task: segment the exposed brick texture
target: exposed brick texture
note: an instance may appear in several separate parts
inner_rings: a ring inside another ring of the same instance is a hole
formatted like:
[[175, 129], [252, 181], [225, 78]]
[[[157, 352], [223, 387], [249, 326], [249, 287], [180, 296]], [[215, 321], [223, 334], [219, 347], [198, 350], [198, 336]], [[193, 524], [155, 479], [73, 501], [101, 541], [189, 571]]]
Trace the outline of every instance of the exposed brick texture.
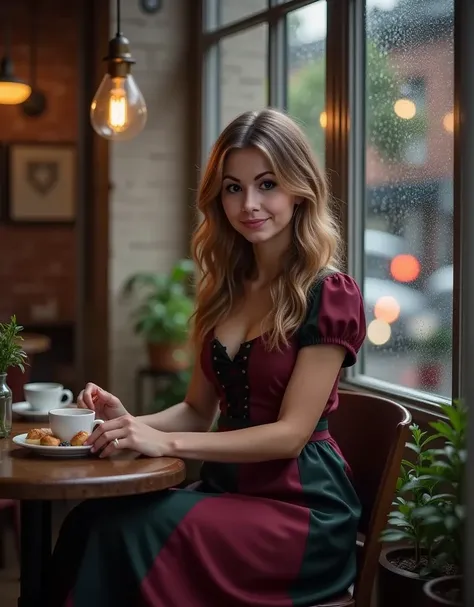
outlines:
[[[3, 214], [0, 223], [0, 320], [15, 312], [22, 323], [27, 324], [35, 320], [35, 314], [48, 308], [56, 321], [61, 322], [75, 320], [76, 237], [75, 228], [70, 226], [14, 225], [5, 223]], [[66, 3], [62, 0], [42, 0], [39, 7], [38, 42], [39, 46], [37, 76], [38, 86], [46, 93], [48, 106], [46, 112], [39, 118], [27, 118], [17, 106], [0, 106], [0, 141], [2, 145], [13, 142], [75, 142], [77, 138], [77, 75], [79, 52], [78, 27], [80, 2]], [[12, 21], [12, 53], [16, 74], [25, 80], [29, 80], [30, 6], [29, 0], [2, 0], [2, 17], [10, 17]], [[4, 188], [0, 184], [0, 193]]]

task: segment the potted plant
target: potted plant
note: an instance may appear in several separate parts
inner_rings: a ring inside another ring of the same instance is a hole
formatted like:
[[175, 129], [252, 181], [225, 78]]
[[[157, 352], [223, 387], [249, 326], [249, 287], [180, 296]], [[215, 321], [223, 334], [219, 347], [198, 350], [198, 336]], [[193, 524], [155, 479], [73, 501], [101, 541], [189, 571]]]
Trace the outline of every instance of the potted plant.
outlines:
[[[415, 452], [414, 462], [403, 460], [394, 503], [396, 509], [389, 514], [389, 526], [381, 535], [384, 542], [402, 542], [402, 546], [384, 549], [381, 557], [379, 574], [379, 604], [389, 607], [402, 604], [406, 607], [432, 607], [440, 605], [460, 606], [462, 547], [464, 513], [462, 485], [466, 455], [466, 437], [467, 413], [463, 403], [457, 402], [448, 405], [441, 405], [441, 409], [446, 418], [430, 423], [431, 428], [437, 433], [429, 435], [415, 425], [411, 426], [413, 442], [406, 445]], [[433, 447], [433, 440], [442, 445]]]
[[184, 400], [191, 378], [191, 369], [189, 368], [178, 372], [166, 378], [164, 378], [162, 384], [156, 392], [151, 413], [162, 411]]
[[426, 526], [434, 527], [436, 532], [435, 547], [439, 562], [442, 567], [442, 574], [426, 583], [424, 587], [425, 598], [424, 607], [437, 607], [442, 605], [452, 607], [463, 607], [463, 541], [465, 529], [464, 480], [467, 455], [467, 408], [462, 401], [457, 401], [450, 405], [440, 405], [447, 419], [430, 423], [444, 442], [443, 447], [434, 451], [434, 457], [424, 475], [442, 489], [442, 493], [433, 496], [430, 503], [420, 508], [415, 514]]
[[8, 387], [6, 379], [8, 370], [17, 367], [23, 372], [27, 357], [21, 346], [22, 337], [20, 333], [24, 328], [16, 323], [16, 316], [12, 316], [9, 323], [0, 323], [0, 438], [5, 438], [10, 435], [12, 426], [12, 390]]
[[395, 497], [393, 503], [394, 509], [389, 515], [388, 521], [389, 527], [382, 533], [381, 540], [386, 543], [396, 543], [395, 547], [388, 547], [381, 551], [378, 584], [378, 602], [385, 607], [419, 607], [423, 598], [423, 584], [437, 568], [430, 546], [432, 537], [430, 528], [424, 525], [416, 513], [417, 509], [429, 503], [434, 492], [437, 481], [424, 478], [424, 471], [434, 456], [430, 445], [437, 437], [421, 430], [418, 425], [412, 424], [410, 428], [412, 436], [412, 442], [407, 443], [407, 447], [414, 453], [413, 461], [403, 459], [399, 477], [397, 481]]
[[123, 288], [124, 295], [128, 297], [135, 293], [139, 294], [140, 302], [133, 314], [135, 332], [143, 337], [147, 344], [150, 366], [156, 370], [172, 372], [177, 372], [189, 367], [191, 355], [188, 338], [189, 332], [189, 323], [194, 307], [194, 302], [192, 294], [192, 278], [194, 274], [194, 264], [189, 260], [184, 259], [178, 261], [167, 274], [146, 272], [140, 272], [133, 275], [127, 280]]

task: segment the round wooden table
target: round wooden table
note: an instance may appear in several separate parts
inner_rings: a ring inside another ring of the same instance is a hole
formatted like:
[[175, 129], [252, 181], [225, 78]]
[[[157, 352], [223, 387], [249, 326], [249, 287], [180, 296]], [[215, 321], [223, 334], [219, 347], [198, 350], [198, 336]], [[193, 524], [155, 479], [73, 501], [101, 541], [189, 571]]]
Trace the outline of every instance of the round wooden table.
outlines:
[[[79, 500], [147, 493], [166, 489], [180, 484], [185, 478], [185, 465], [181, 460], [173, 458], [151, 458], [139, 457], [136, 453], [123, 451], [108, 459], [102, 459], [92, 456], [68, 459], [41, 457], [17, 445], [10, 439], [0, 439], [0, 498], [20, 500], [21, 516], [21, 574], [19, 607], [40, 607], [51, 552], [51, 500]], [[34, 424], [14, 423], [12, 436], [28, 431]]]

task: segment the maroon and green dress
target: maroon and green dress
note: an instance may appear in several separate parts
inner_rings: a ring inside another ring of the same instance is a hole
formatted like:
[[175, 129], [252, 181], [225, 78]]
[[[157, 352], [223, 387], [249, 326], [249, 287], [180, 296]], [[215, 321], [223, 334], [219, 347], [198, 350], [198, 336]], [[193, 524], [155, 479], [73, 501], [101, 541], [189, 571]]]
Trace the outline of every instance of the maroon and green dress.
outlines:
[[[308, 607], [346, 591], [354, 581], [356, 570], [355, 543], [360, 506], [344, 459], [328, 430], [328, 416], [338, 405], [337, 380], [322, 416], [309, 441], [297, 458], [247, 464], [203, 463], [199, 489], [177, 489], [153, 494], [88, 501], [75, 508], [65, 521], [53, 555], [53, 581], [49, 596], [50, 604], [79, 607], [95, 606], [118, 607]], [[352, 366], [365, 336], [365, 320], [361, 294], [355, 282], [345, 274], [333, 273], [316, 282], [310, 294], [308, 313], [305, 321], [283, 351], [266, 351], [261, 337], [243, 343], [232, 361], [224, 347], [211, 333], [205, 341], [201, 357], [202, 370], [215, 387], [220, 399], [219, 432], [275, 422], [300, 348], [322, 344], [338, 344], [346, 349], [343, 366]]]

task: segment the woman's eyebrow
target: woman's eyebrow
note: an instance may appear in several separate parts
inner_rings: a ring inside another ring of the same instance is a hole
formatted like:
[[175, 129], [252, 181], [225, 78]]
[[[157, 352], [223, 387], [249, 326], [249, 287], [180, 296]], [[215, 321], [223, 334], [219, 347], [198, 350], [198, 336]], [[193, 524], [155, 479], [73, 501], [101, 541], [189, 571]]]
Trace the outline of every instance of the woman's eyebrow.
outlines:
[[[268, 174], [275, 175], [273, 171], [265, 171], [261, 173], [260, 173], [254, 177], [255, 181]], [[229, 179], [237, 182], [240, 183], [240, 179], [237, 178], [229, 174], [225, 174], [223, 177], [223, 181], [225, 179]]]

